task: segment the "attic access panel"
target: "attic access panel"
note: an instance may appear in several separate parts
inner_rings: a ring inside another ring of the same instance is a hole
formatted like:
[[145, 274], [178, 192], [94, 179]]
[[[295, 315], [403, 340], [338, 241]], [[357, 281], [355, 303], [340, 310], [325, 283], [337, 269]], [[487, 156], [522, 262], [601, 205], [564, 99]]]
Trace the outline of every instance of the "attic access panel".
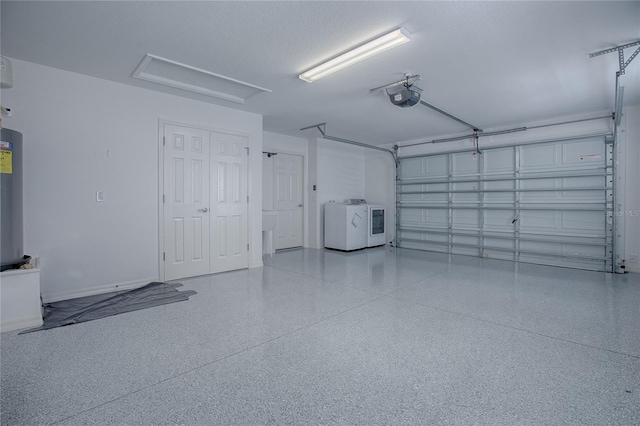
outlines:
[[601, 136], [506, 147], [484, 148], [481, 155], [470, 152], [460, 152], [400, 158], [397, 193], [398, 219], [397, 240], [400, 247], [530, 263], [612, 272], [615, 268], [613, 254], [613, 220], [614, 168], [612, 143]]
[[131, 77], [200, 94], [241, 104], [254, 95], [266, 92], [270, 94], [270, 90], [194, 67], [153, 55], [147, 54], [133, 73]]

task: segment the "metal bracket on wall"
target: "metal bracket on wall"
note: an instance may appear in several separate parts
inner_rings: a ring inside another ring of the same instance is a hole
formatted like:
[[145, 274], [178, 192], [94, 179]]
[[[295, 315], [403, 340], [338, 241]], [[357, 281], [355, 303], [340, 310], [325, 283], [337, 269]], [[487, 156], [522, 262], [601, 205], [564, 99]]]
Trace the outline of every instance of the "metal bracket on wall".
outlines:
[[640, 47], [637, 48], [625, 62], [624, 56], [624, 49], [640, 45], [640, 41], [637, 41], [625, 44], [590, 54], [589, 57], [591, 58], [614, 52], [618, 52], [619, 67], [619, 71], [616, 72], [614, 106], [615, 110], [613, 116], [616, 128], [620, 123], [622, 115], [622, 100], [624, 93], [624, 86], [621, 87], [619, 82], [620, 76], [624, 75], [627, 67], [640, 52]]
[[640, 45], [640, 41], [634, 42], [593, 53], [588, 56], [591, 58], [613, 52], [618, 52], [619, 66], [619, 71], [620, 75], [625, 75], [625, 69], [640, 52], [640, 47], [637, 48], [631, 55], [628, 60], [624, 61], [624, 49], [631, 47]]

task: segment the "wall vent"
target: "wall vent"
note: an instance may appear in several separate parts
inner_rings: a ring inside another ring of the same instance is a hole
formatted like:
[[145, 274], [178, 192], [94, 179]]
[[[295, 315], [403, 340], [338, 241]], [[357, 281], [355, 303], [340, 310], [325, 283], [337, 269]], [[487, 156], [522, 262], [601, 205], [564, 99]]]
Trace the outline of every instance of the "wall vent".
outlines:
[[212, 97], [242, 104], [249, 98], [257, 94], [272, 91], [267, 89], [184, 64], [153, 55], [147, 54], [133, 73], [132, 77], [155, 83], [201, 94]]

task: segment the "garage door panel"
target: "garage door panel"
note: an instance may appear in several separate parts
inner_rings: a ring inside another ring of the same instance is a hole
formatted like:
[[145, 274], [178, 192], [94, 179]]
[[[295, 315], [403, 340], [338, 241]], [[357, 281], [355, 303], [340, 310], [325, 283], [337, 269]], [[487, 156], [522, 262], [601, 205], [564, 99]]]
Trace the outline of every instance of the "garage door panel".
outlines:
[[449, 221], [448, 216], [448, 211], [444, 209], [434, 209], [432, 210], [423, 210], [423, 224], [433, 226], [447, 226]]
[[[483, 189], [487, 191], [484, 194], [484, 201], [488, 203], [505, 202], [511, 202], [515, 201], [515, 190], [516, 188], [515, 181], [491, 181], [483, 182]], [[505, 191], [503, 192], [493, 192], [495, 191]]]
[[515, 240], [500, 239], [488, 238], [484, 238], [484, 246], [482, 252], [482, 257], [486, 258], [506, 260], [514, 260], [514, 252], [516, 244]]
[[561, 223], [562, 230], [580, 231], [580, 234], [601, 235], [605, 234], [604, 230], [605, 226], [606, 218], [605, 212], [595, 212], [562, 212], [561, 217], [562, 222]]
[[[442, 184], [426, 184], [421, 187], [426, 191], [448, 191], [449, 187], [449, 185], [445, 183], [440, 183]], [[430, 194], [429, 197], [431, 196]]]
[[519, 259], [520, 262], [537, 264], [572, 268], [588, 270], [603, 271], [603, 262], [597, 262], [570, 258], [529, 255], [527, 254], [520, 254]]
[[511, 180], [507, 180], [505, 181], [487, 181], [483, 182], [484, 189], [491, 190], [514, 190], [515, 188], [515, 182]]
[[485, 250], [482, 257], [488, 259], [501, 260], [512, 261], [514, 260], [513, 255], [513, 254], [506, 251], [492, 250]]
[[[453, 244], [478, 246], [480, 243], [480, 238], [471, 236], [454, 235], [451, 240], [455, 243]], [[473, 249], [476, 250], [476, 255], [477, 253], [477, 249]]]
[[404, 209], [401, 213], [401, 224], [410, 227], [422, 227], [429, 226], [442, 227], [446, 228], [449, 222], [447, 209], [434, 209], [430, 210], [424, 209]]
[[465, 227], [467, 228], [472, 227], [476, 229], [478, 228], [480, 219], [477, 210], [453, 210], [452, 224], [454, 228], [458, 228]]
[[435, 155], [437, 156], [430, 157], [426, 159], [423, 165], [424, 173], [427, 176], [446, 176], [448, 173], [448, 155]]
[[456, 178], [466, 177], [473, 176], [477, 176], [478, 170], [477, 157], [465, 152], [465, 153], [452, 154], [452, 176]]
[[520, 173], [526, 173], [556, 170], [556, 166], [560, 163], [560, 156], [558, 152], [558, 146], [549, 144], [550, 145], [540, 145], [524, 146], [519, 148], [520, 153]]
[[599, 164], [603, 165], [606, 157], [605, 152], [605, 145], [599, 140], [595, 138], [583, 141], [569, 142], [562, 144], [562, 165], [577, 165], [589, 167], [593, 167]]
[[451, 253], [454, 254], [460, 255], [473, 256], [477, 257], [478, 255], [478, 249], [474, 248], [470, 248], [458, 246], [453, 246], [452, 249]]
[[420, 158], [404, 160], [403, 159], [401, 172], [404, 178], [418, 177], [422, 177], [425, 175], [425, 171], [423, 168], [423, 164], [425, 160]]
[[510, 231], [514, 229], [514, 225], [512, 222], [514, 218], [514, 212], [511, 210], [483, 210], [484, 225], [486, 229], [501, 231]]
[[[477, 182], [461, 182], [459, 183], [453, 183], [452, 186], [452, 190], [455, 191], [468, 191], [466, 190], [477, 191], [481, 185]], [[477, 195], [477, 193], [473, 195]]]
[[488, 192], [484, 194], [484, 202], [488, 204], [505, 204], [503, 203], [510, 204], [515, 201], [515, 193], [512, 189], [510, 192]]
[[560, 183], [561, 179], [534, 179], [530, 180], [524, 180], [520, 181], [520, 189], [527, 191], [529, 191], [537, 189], [548, 190], [552, 189], [556, 189]]
[[498, 248], [503, 249], [515, 249], [515, 240], [502, 238], [498, 239], [497, 238], [485, 237], [483, 241], [485, 251], [489, 251], [493, 248], [498, 249]]
[[582, 245], [550, 243], [529, 241], [520, 241], [520, 250], [526, 253], [527, 251], [571, 256], [580, 257], [590, 257], [599, 258], [605, 256], [605, 250], [601, 247], [589, 245]]
[[515, 171], [514, 156], [514, 150], [513, 146], [508, 148], [486, 150], [480, 157], [484, 162], [483, 167], [485, 176], [489, 176], [516, 172]]
[[561, 213], [556, 211], [542, 211], [536, 210], [534, 211], [521, 211], [518, 219], [520, 231], [532, 233], [546, 231], [548, 232], [561, 230]]
[[595, 187], [606, 187], [606, 176], [584, 176], [582, 177], [575, 177], [559, 179], [559, 186], [563, 188], [572, 188]]
[[586, 202], [599, 202], [604, 204], [606, 198], [603, 190], [596, 190], [570, 191], [559, 191], [556, 195], [560, 198], [575, 200], [579, 201], [571, 201], [574, 202], [580, 202], [579, 200], [583, 200]]
[[400, 219], [403, 224], [410, 225], [421, 225], [423, 222], [423, 217], [422, 210], [418, 209], [404, 209], [401, 213], [401, 217]]

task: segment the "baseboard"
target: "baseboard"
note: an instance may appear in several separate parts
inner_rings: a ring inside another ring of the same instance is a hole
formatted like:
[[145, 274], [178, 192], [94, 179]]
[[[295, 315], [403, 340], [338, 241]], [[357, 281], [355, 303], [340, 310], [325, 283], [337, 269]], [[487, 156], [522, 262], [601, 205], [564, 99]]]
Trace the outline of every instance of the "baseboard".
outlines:
[[94, 295], [107, 293], [117, 291], [135, 289], [143, 286], [155, 281], [159, 281], [158, 277], [153, 277], [142, 280], [138, 280], [95, 287], [88, 289], [84, 289], [80, 291], [70, 292], [64, 293], [42, 294], [43, 302], [47, 303]]
[[640, 273], [640, 268], [636, 267], [629, 267], [627, 264], [626, 266], [626, 272], [633, 273]]
[[36, 327], [43, 325], [42, 316], [32, 316], [30, 317], [25, 317], [17, 319], [1, 321], [0, 326], [0, 332], [12, 331], [25, 328]]
[[258, 261], [260, 262], [254, 262], [248, 267], [251, 268], [256, 268], [263, 267], [264, 265], [262, 261]]

